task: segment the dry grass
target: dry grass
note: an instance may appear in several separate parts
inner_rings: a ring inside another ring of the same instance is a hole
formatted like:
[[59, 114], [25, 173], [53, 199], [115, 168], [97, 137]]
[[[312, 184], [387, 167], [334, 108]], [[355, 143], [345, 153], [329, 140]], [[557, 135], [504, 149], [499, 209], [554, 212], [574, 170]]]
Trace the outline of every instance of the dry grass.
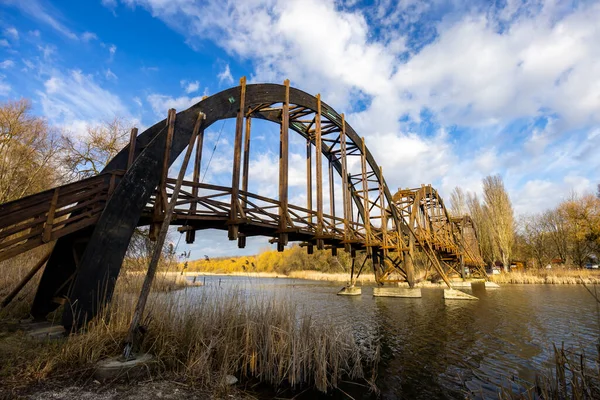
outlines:
[[490, 275], [490, 281], [503, 284], [579, 284], [583, 283], [588, 284], [596, 284], [600, 283], [600, 271], [569, 269], [563, 269], [547, 270], [543, 269], [541, 270], [528, 270], [524, 272], [514, 272], [504, 273], [497, 275]]
[[[291, 271], [288, 276], [291, 278], [322, 281], [348, 282], [350, 277], [350, 273], [325, 273], [317, 271], [307, 270], [302, 270], [300, 271]], [[371, 282], [375, 282], [374, 274], [361, 274], [357, 281], [359, 283]]]
[[[310, 315], [301, 313], [292, 302], [284, 298], [245, 298], [241, 291], [206, 288], [192, 296], [185, 290], [168, 296], [158, 293], [152, 295], [147, 308], [146, 333], [141, 341], [140, 351], [152, 353], [155, 357], [149, 371], [153, 379], [167, 378], [210, 390], [220, 390], [226, 387], [225, 376], [233, 375], [241, 379], [254, 379], [274, 386], [313, 387], [324, 392], [339, 385], [341, 378], [357, 379], [366, 377], [364, 366], [375, 372], [379, 349], [373, 344], [359, 346], [353, 336], [351, 328], [313, 319]], [[34, 382], [40, 382], [60, 376], [85, 380], [91, 376], [97, 361], [121, 353], [125, 336], [133, 313], [134, 297], [124, 281], [117, 289], [110, 307], [91, 323], [85, 332], [71, 336], [63, 343], [35, 344], [36, 352], [24, 353], [20, 346], [33, 347], [23, 334], [9, 343], [0, 341], [0, 358], [7, 359], [11, 368], [0, 373], [0, 385], [21, 385]]]

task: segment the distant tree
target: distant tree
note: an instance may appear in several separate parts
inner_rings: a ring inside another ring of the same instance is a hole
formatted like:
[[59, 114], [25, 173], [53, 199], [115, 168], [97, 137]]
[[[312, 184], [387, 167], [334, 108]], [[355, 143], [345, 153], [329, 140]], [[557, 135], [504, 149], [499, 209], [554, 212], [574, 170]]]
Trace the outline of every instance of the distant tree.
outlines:
[[541, 268], [548, 264], [552, 258], [552, 254], [550, 236], [543, 219], [543, 215], [539, 214], [523, 216], [519, 219], [519, 233], [518, 237], [521, 242], [521, 246], [514, 246], [523, 252], [522, 256], [533, 261], [536, 268]]
[[450, 197], [450, 212], [452, 216], [457, 217], [462, 217], [468, 213], [467, 203], [467, 199], [465, 194], [461, 187], [455, 187], [453, 191], [451, 192]]
[[486, 207], [485, 211], [490, 222], [493, 237], [499, 251], [500, 256], [506, 272], [510, 265], [511, 254], [514, 241], [514, 216], [511, 202], [500, 175], [488, 176], [483, 179], [483, 194]]
[[569, 244], [568, 248], [572, 262], [579, 267], [583, 267], [591, 255], [600, 249], [600, 198], [590, 194], [580, 196], [573, 196], [568, 200], [559, 205], [558, 210], [561, 213], [567, 224], [567, 239]]
[[546, 211], [542, 215], [542, 221], [543, 227], [548, 236], [549, 240], [550, 252], [553, 258], [558, 258], [562, 260], [562, 262], [566, 262], [568, 254], [568, 246], [567, 235], [568, 225], [563, 214], [557, 208]]
[[131, 124], [123, 119], [116, 117], [111, 120], [96, 126], [88, 126], [86, 134], [80, 136], [71, 134], [69, 135], [63, 135], [62, 156], [63, 167], [69, 180], [76, 180], [81, 179], [99, 174], [108, 162], [127, 144], [131, 128]]
[[467, 195], [467, 201], [466, 201], [469, 212], [476, 229], [479, 242], [480, 250], [482, 256], [486, 263], [490, 264], [497, 260], [498, 256], [497, 246], [493, 238], [493, 233], [491, 227], [491, 222], [486, 211], [486, 206], [481, 203], [477, 195], [469, 192]]
[[45, 119], [32, 115], [31, 104], [28, 100], [22, 99], [17, 101], [8, 101], [0, 104], [0, 204], [9, 201], [50, 188], [57, 183], [59, 176], [55, 171], [56, 167], [56, 157], [59, 150], [59, 136], [56, 131], [49, 126]]

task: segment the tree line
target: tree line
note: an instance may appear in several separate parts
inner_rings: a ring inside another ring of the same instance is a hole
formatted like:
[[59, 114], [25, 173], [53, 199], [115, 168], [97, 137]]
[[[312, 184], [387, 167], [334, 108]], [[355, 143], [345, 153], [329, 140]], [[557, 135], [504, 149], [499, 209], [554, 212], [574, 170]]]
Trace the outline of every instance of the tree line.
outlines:
[[499, 175], [483, 178], [483, 194], [482, 198], [473, 193], [464, 191], [457, 186], [450, 195], [451, 214], [455, 216], [470, 215], [476, 227], [482, 256], [488, 265], [500, 262], [507, 271], [510, 264], [520, 262], [527, 268], [543, 268], [549, 265], [583, 268], [587, 263], [596, 263], [600, 254], [600, 183], [597, 189], [597, 193], [571, 194], [554, 208], [537, 213], [515, 217], [510, 198]]

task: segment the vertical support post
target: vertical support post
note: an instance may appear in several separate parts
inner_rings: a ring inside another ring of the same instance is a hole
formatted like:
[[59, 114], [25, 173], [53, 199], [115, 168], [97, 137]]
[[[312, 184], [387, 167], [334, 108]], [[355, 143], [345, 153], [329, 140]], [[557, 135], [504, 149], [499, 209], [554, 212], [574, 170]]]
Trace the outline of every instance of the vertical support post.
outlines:
[[408, 251], [404, 251], [403, 258], [404, 256], [404, 268], [406, 275], [406, 279], [408, 283], [410, 288], [413, 288], [415, 283], [414, 280], [414, 264], [413, 260], [414, 250], [414, 240], [415, 240], [414, 236], [411, 232], [409, 235], [408, 247]]
[[463, 281], [464, 281], [466, 277], [465, 274], [465, 268], [464, 257], [466, 245], [465, 247], [464, 231], [465, 221], [466, 217], [465, 219], [464, 215], [460, 225], [460, 233], [461, 237], [460, 250], [461, 251], [460, 258], [461, 277]]
[[333, 161], [333, 157], [332, 155], [328, 162], [329, 182], [329, 186], [330, 192], [329, 190], [330, 204], [331, 225], [334, 229], [336, 227], [335, 212], [335, 191], [334, 184]]
[[[249, 163], [250, 150], [251, 128], [251, 120], [250, 116], [246, 116], [245, 134], [244, 141], [243, 159], [242, 182], [242, 191], [247, 192], [248, 190]], [[238, 248], [245, 248], [246, 242], [246, 236], [238, 236]], [[247, 207], [247, 195], [243, 193], [242, 198], [242, 207], [245, 208]]]
[[380, 177], [379, 182], [379, 200], [380, 202], [379, 207], [380, 207], [382, 242], [382, 247], [383, 259], [385, 260], [388, 254], [388, 250], [387, 221], [387, 217], [385, 205], [385, 191], [383, 183], [383, 177], [382, 168], [380, 165], [379, 170]]
[[240, 80], [240, 89], [239, 108], [236, 120], [236, 127], [234, 143], [234, 149], [231, 198], [228, 233], [229, 240], [237, 240], [239, 229], [239, 211], [240, 213], [239, 192], [241, 159], [242, 141], [242, 134], [244, 122], [246, 86], [246, 78], [242, 77]]
[[369, 192], [368, 182], [367, 178], [366, 155], [366, 148], [364, 138], [363, 136], [361, 139], [361, 176], [363, 192], [364, 220], [365, 236], [367, 247], [367, 254], [371, 256], [372, 250], [371, 244], [372, 244], [371, 232], [370, 215]]
[[136, 138], [137, 138], [138, 130], [135, 126], [131, 130], [130, 135], [129, 150], [129, 154], [127, 166], [127, 170], [130, 168], [133, 163], [135, 154]]
[[163, 159], [162, 171], [153, 209], [153, 221], [151, 225], [149, 234], [151, 240], [156, 240], [157, 229], [160, 229], [160, 222], [164, 217], [164, 212], [166, 209], [166, 205], [168, 201], [166, 190], [166, 183], [168, 175], [170, 153], [174, 130], [174, 126], [176, 117], [176, 113], [175, 109], [169, 109], [168, 114], [167, 123], [168, 129]]
[[47, 217], [43, 232], [42, 239], [43, 242], [46, 243], [50, 242], [51, 240], [54, 218], [57, 205], [59, 192], [59, 188], [56, 188], [53, 195]]
[[286, 231], [288, 226], [287, 222], [288, 218], [288, 172], [289, 150], [289, 144], [288, 140], [289, 132], [289, 97], [290, 83], [287, 79], [284, 81], [285, 89], [285, 98], [282, 109], [282, 117], [280, 133], [280, 147], [279, 170], [279, 226], [278, 251], [282, 251], [287, 244], [288, 240], [288, 235]]
[[[341, 172], [342, 182], [342, 199], [343, 207], [344, 229], [344, 238], [346, 242], [351, 238], [351, 230], [350, 221], [352, 217], [351, 204], [351, 197], [349, 191], [348, 179], [347, 162], [346, 135], [345, 116], [343, 113], [341, 116], [342, 120], [342, 128], [340, 134], [340, 157], [342, 173]], [[346, 243], [345, 246], [346, 251], [350, 251], [351, 246], [350, 243]]]
[[[306, 186], [307, 194], [307, 211], [308, 209], [307, 221], [310, 226], [313, 222], [312, 193], [312, 149], [311, 138], [312, 136], [309, 130], [308, 135], [306, 143], [306, 166], [307, 188]], [[313, 245], [309, 244], [307, 247], [307, 254], [313, 254]]]
[[[196, 140], [198, 132], [195, 130], [192, 135], [172, 194], [171, 201], [166, 203], [165, 216], [161, 224], [147, 272], [130, 325], [127, 337], [125, 341], [125, 347], [123, 353], [123, 358], [129, 361], [132, 357], [132, 351], [134, 347], [134, 342], [136, 334], [139, 330], [139, 325], [141, 321], [147, 300], [156, 271], [166, 237], [173, 212], [182, 184], [194, 144]], [[174, 114], [172, 119], [174, 120]]]
[[[200, 126], [205, 117], [206, 114], [200, 113], [194, 126], [193, 135], [197, 136], [196, 143], [196, 150], [194, 164], [192, 194], [193, 199], [190, 205], [190, 215], [194, 215], [197, 209], [197, 202], [196, 200], [198, 196], [199, 190], [198, 186], [200, 182], [200, 177], [203, 147], [204, 129], [200, 130]], [[195, 242], [195, 229], [190, 229], [186, 231], [186, 243], [190, 244]]]
[[323, 184], [322, 161], [322, 151], [321, 128], [321, 99], [319, 93], [316, 97], [317, 101], [317, 111], [315, 117], [315, 151], [316, 179], [317, 201], [317, 248], [321, 251], [324, 247], [324, 242], [322, 238], [324, 225], [323, 222]]

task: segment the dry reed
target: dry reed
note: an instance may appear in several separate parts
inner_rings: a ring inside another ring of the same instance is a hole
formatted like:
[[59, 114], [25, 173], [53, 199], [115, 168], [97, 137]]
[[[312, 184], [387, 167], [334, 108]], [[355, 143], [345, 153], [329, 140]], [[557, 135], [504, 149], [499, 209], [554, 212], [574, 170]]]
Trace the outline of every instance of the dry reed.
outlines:
[[490, 275], [489, 277], [492, 282], [504, 284], [579, 284], [583, 283], [588, 284], [595, 284], [600, 283], [600, 272], [596, 271], [571, 269], [561, 270], [532, 270], [504, 273], [496, 275]]

